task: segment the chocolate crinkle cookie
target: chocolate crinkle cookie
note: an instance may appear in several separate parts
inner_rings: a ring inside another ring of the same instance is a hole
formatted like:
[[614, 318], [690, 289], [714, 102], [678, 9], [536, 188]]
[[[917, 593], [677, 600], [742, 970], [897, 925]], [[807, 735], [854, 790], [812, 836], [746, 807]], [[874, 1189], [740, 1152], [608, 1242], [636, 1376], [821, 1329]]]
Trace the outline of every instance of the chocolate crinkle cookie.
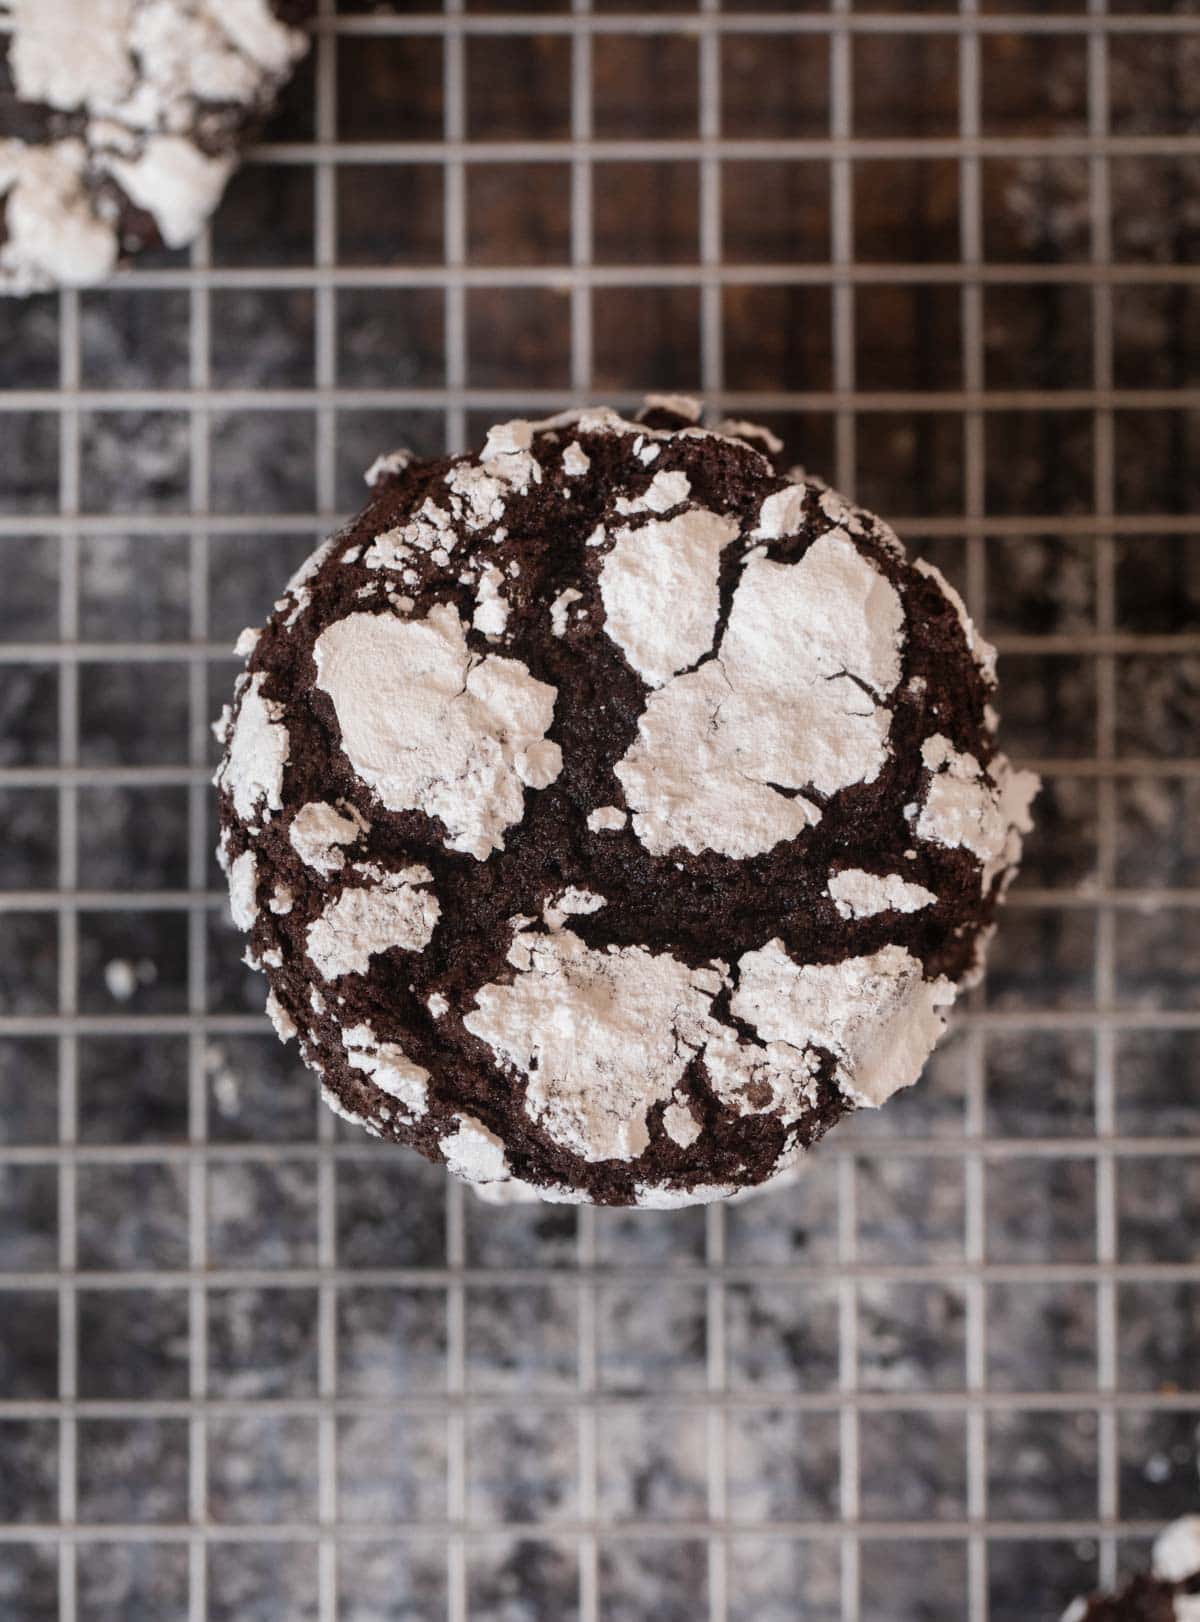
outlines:
[[1182, 1518], [1166, 1528], [1156, 1540], [1153, 1549], [1151, 1573], [1135, 1576], [1119, 1593], [1075, 1599], [1063, 1615], [1062, 1622], [1200, 1622], [1200, 1519], [1200, 1515]]
[[779, 470], [774, 436], [744, 423], [702, 429], [695, 401], [654, 397], [636, 423], [602, 408], [494, 426], [479, 453], [425, 461], [397, 452], [371, 468], [369, 505], [296, 573], [267, 623], [238, 642], [248, 664], [221, 724], [221, 862], [280, 1036], [294, 1037], [338, 1113], [511, 1197], [665, 1207], [717, 1199], [779, 1177], [847, 1110], [879, 1104], [917, 1078], [960, 986], [977, 974], [996, 908], [1015, 869], [1036, 783], [995, 749], [993, 654], [936, 568], [909, 561], [892, 531], [815, 479]]
[[296, 24], [310, 9], [305, 0], [0, 0], [0, 293], [25, 294], [58, 286], [86, 286], [104, 280], [126, 255], [148, 246], [184, 247], [214, 211], [237, 161], [238, 148], [266, 114], [309, 41]]

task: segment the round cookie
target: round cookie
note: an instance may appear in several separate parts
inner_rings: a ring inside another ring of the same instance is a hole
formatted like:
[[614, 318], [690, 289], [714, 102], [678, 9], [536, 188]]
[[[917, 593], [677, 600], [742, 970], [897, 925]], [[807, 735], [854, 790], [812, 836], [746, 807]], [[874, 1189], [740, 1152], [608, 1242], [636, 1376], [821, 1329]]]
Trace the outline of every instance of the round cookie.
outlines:
[[996, 907], [1014, 871], [1037, 780], [1011, 769], [994, 744], [993, 653], [972, 628], [959, 597], [932, 566], [909, 562], [891, 530], [814, 479], [780, 472], [773, 436], [743, 423], [703, 430], [694, 401], [657, 398], [636, 423], [600, 408], [493, 427], [480, 453], [421, 462], [401, 451], [374, 464], [369, 505], [296, 573], [264, 628], [239, 640], [248, 664], [221, 724], [221, 860], [281, 1037], [295, 1036], [336, 1111], [481, 1183], [561, 1201], [669, 1207], [723, 1197], [779, 1177], [842, 1115], [916, 1081], [960, 985], [978, 973]]
[[1151, 1573], [1138, 1575], [1116, 1594], [1076, 1598], [1064, 1613], [1061, 1622], [1200, 1622], [1200, 1516], [1187, 1516], [1169, 1525], [1154, 1541]]
[[182, 247], [192, 240], [217, 205], [236, 164], [238, 149], [267, 112], [308, 45], [308, 36], [293, 25], [309, 12], [308, 0], [0, 0], [0, 48], [4, 56], [0, 93], [0, 293], [24, 294], [57, 286], [87, 286], [104, 280], [123, 258], [147, 246]]

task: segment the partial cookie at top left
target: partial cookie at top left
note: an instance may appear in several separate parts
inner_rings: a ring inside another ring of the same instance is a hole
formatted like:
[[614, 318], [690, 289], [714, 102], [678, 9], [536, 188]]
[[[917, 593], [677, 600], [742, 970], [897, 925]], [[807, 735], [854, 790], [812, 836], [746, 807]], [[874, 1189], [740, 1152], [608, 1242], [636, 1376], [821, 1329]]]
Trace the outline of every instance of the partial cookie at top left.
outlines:
[[88, 286], [105, 280], [122, 261], [148, 246], [184, 247], [196, 236], [219, 202], [244, 144], [268, 112], [310, 43], [300, 24], [311, 9], [308, 0], [0, 0], [0, 294], [24, 295], [63, 286]]

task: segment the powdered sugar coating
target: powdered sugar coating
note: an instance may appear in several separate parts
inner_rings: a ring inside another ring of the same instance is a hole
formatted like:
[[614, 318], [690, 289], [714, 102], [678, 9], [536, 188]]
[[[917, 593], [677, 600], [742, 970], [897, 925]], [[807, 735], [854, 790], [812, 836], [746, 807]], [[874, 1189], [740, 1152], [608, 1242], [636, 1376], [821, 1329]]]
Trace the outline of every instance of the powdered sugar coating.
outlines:
[[637, 1187], [635, 1204], [640, 1208], [650, 1210], [674, 1210], [696, 1205], [706, 1205], [729, 1199], [736, 1191], [735, 1185], [697, 1185], [685, 1190], [643, 1185]]
[[803, 526], [806, 497], [806, 487], [801, 483], [795, 483], [767, 497], [760, 508], [757, 525], [754, 532], [755, 538], [769, 540], [796, 533]]
[[265, 1011], [280, 1041], [286, 1043], [294, 1039], [298, 1033], [298, 1026], [280, 1002], [273, 990], [266, 999]]
[[231, 864], [228, 876], [232, 917], [236, 927], [245, 932], [252, 929], [257, 915], [256, 889], [257, 885], [257, 859], [253, 851], [245, 851]]
[[[806, 1149], [848, 1108], [877, 1105], [914, 1078], [942, 1026], [958, 980], [973, 972], [1019, 844], [1028, 784], [994, 752], [991, 678], [950, 594], [933, 574], [910, 567], [890, 531], [813, 480], [777, 473], [746, 425], [634, 423], [597, 409], [496, 425], [479, 454], [427, 463], [396, 455], [377, 467], [370, 506], [310, 558], [243, 653], [249, 661], [224, 738], [232, 756], [252, 694], [287, 739], [278, 779], [238, 800], [228, 760], [221, 769], [225, 868], [254, 876], [250, 958], [267, 969], [278, 1016], [345, 1111], [378, 1135], [411, 1143], [496, 1196], [678, 1207], [791, 1177]], [[987, 827], [964, 812], [955, 842], [918, 829], [944, 777], [987, 795]], [[953, 753], [921, 754], [935, 736]]]
[[615, 806], [599, 806], [589, 813], [586, 820], [588, 829], [593, 832], [610, 832], [623, 828], [628, 820], [628, 813]]
[[135, 158], [109, 157], [108, 169], [133, 203], [153, 216], [166, 247], [186, 247], [215, 208], [236, 165], [233, 156], [210, 157], [184, 137], [167, 134], [148, 136]]
[[19, 139], [0, 143], [0, 197], [4, 204], [4, 241], [0, 248], [0, 291], [20, 294], [55, 286], [85, 286], [104, 279], [115, 268], [121, 248], [121, 209], [114, 187], [153, 217], [160, 238], [169, 246], [185, 245], [216, 206], [234, 166], [232, 144], [248, 121], [265, 110], [307, 47], [307, 35], [280, 22], [267, 0], [6, 0], [11, 20], [8, 59], [15, 96], [32, 109], [55, 111], [66, 133], [29, 145]]
[[648, 1112], [653, 1105], [670, 1097], [688, 1062], [689, 1033], [699, 1032], [720, 979], [710, 969], [693, 970], [669, 955], [632, 948], [593, 952], [569, 929], [546, 935], [520, 934], [508, 955], [518, 974], [511, 984], [487, 984], [476, 995], [476, 1009], [463, 1018], [467, 1029], [487, 1042], [502, 1063], [525, 1078], [525, 1109], [551, 1137], [587, 1161], [635, 1159], [649, 1144]]
[[1200, 1515], [1192, 1515], [1178, 1519], [1162, 1531], [1155, 1540], [1152, 1557], [1154, 1575], [1164, 1581], [1184, 1584], [1200, 1574]]
[[945, 736], [935, 733], [922, 744], [922, 760], [932, 775], [915, 827], [918, 838], [970, 850], [982, 863], [981, 884], [986, 892], [997, 874], [1015, 865], [1020, 853], [1020, 835], [1032, 829], [1030, 806], [1039, 784], [1033, 773], [1012, 771], [1005, 756], [997, 755], [987, 773], [973, 754], [959, 752]]
[[764, 852], [821, 819], [820, 808], [802, 790], [831, 794], [855, 782], [873, 782], [884, 762], [892, 712], [872, 696], [885, 697], [899, 679], [903, 609], [894, 587], [867, 562], [842, 532], [834, 530], [817, 539], [797, 564], [780, 564], [751, 553], [743, 569], [718, 656], [652, 694], [639, 725], [639, 738], [615, 768], [633, 812], [634, 828], [649, 850], [659, 855], [678, 845], [695, 852], [711, 848], [738, 859]]
[[683, 423], [694, 425], [699, 423], [703, 414], [703, 402], [695, 396], [679, 393], [650, 393], [644, 397], [642, 415], [651, 416], [657, 413], [665, 413]]
[[815, 1051], [773, 1040], [759, 1045], [737, 1038], [732, 1031], [723, 1027], [711, 1033], [704, 1049], [704, 1066], [714, 1094], [740, 1117], [773, 1113], [787, 1126], [799, 1119], [815, 1102], [815, 1082], [820, 1066]]
[[831, 876], [826, 888], [842, 918], [864, 918], [890, 911], [909, 913], [936, 904], [937, 896], [922, 885], [914, 884], [895, 874], [877, 875], [858, 869], [847, 868]]
[[265, 677], [260, 673], [251, 677], [231, 726], [226, 754], [215, 780], [218, 786], [230, 791], [238, 815], [249, 820], [261, 813], [267, 819], [272, 812], [281, 810], [283, 773], [289, 757], [289, 736], [286, 728], [280, 724], [284, 705], [263, 695]]
[[310, 868], [326, 877], [346, 866], [346, 855], [342, 847], [354, 843], [370, 826], [352, 805], [344, 804], [342, 808], [322, 802], [311, 802], [299, 809], [289, 828], [288, 837], [293, 849]]
[[42, 151], [12, 140], [0, 142], [0, 196], [4, 202], [5, 241], [0, 246], [0, 293], [27, 293], [50, 286], [86, 286], [105, 279], [117, 265], [118, 245], [113, 231], [94, 215], [84, 181], [89, 156], [80, 140], [66, 139], [50, 151]]
[[485, 1184], [506, 1181], [508, 1175], [503, 1140], [474, 1116], [460, 1115], [457, 1119], [457, 1131], [439, 1139], [439, 1146], [451, 1171], [468, 1182]]
[[571, 886], [548, 900], [543, 906], [542, 915], [546, 927], [553, 933], [561, 928], [568, 917], [589, 915], [598, 911], [605, 906], [605, 898], [594, 892]]
[[307, 928], [307, 954], [325, 981], [347, 974], [367, 974], [372, 956], [395, 948], [419, 952], [430, 942], [440, 911], [438, 900], [428, 887], [433, 877], [424, 867], [409, 867], [368, 887], [348, 888]]
[[503, 636], [508, 621], [508, 605], [502, 590], [504, 578], [496, 567], [489, 567], [484, 570], [477, 584], [476, 606], [472, 620], [473, 627], [493, 642]]
[[703, 1127], [685, 1104], [673, 1102], [667, 1106], [663, 1113], [663, 1127], [668, 1136], [676, 1143], [685, 1148], [689, 1147], [702, 1135]]
[[855, 1104], [878, 1107], [898, 1090], [915, 1082], [946, 1023], [943, 1011], [954, 1001], [955, 987], [945, 978], [926, 980], [920, 962], [902, 948], [890, 945], [867, 957], [851, 958], [834, 965], [797, 965], [778, 938], [741, 959], [739, 986], [731, 1001], [731, 1010], [767, 1039], [803, 1051], [811, 1047], [827, 1048], [836, 1054], [836, 1083]]
[[561, 638], [566, 635], [568, 627], [568, 612], [573, 603], [581, 600], [582, 594], [575, 587], [566, 587], [550, 605], [551, 628], [553, 636]]
[[658, 687], [712, 649], [719, 608], [718, 573], [722, 550], [738, 533], [737, 521], [700, 509], [692, 509], [674, 518], [618, 530], [600, 568], [600, 592], [605, 614], [605, 631], [620, 647], [631, 665], [651, 687]]
[[645, 513], [664, 514], [688, 501], [692, 486], [687, 475], [680, 470], [656, 472], [643, 492], [630, 496], [616, 496], [615, 511], [622, 516], [636, 515]]
[[390, 810], [420, 809], [445, 824], [447, 847], [483, 859], [503, 846], [504, 831], [524, 816], [524, 787], [545, 788], [561, 771], [561, 750], [544, 738], [554, 714], [554, 689], [534, 679], [519, 661], [498, 656], [480, 658], [467, 647], [461, 620], [453, 608], [437, 606], [424, 621], [405, 621], [379, 615], [353, 614], [326, 629], [314, 646], [318, 687], [332, 698], [346, 754], [357, 774]]
[[412, 1062], [397, 1043], [378, 1042], [370, 1026], [364, 1024], [346, 1030], [342, 1038], [350, 1067], [369, 1076], [374, 1086], [401, 1105], [405, 1113], [411, 1117], [420, 1117], [427, 1110], [429, 1072]]

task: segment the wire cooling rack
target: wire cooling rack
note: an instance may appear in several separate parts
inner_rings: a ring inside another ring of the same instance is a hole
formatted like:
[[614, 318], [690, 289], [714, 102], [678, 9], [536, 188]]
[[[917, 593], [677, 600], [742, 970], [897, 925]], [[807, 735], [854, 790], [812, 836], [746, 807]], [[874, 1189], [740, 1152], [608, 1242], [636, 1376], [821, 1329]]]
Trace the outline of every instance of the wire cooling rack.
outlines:
[[[1200, 257], [1200, 18], [1181, 6], [962, 4], [959, 10], [680, 5], [645, 14], [602, 1], [420, 12], [323, 1], [312, 60], [206, 236], [189, 254], [145, 259], [108, 288], [0, 308], [0, 824], [0, 1615], [16, 1619], [161, 1618], [769, 1622], [1043, 1617], [1138, 1559], [1160, 1522], [1196, 1504], [1200, 1403], [1200, 757], [1200, 522], [1196, 521]], [[360, 469], [389, 444], [464, 447], [488, 420], [593, 396], [631, 405], [644, 388], [694, 388], [719, 410], [769, 421], [805, 463], [878, 508], [957, 581], [1002, 651], [1008, 746], [1046, 776], [1040, 823], [982, 990], [968, 1000], [920, 1088], [834, 1134], [798, 1188], [734, 1208], [664, 1214], [483, 1209], [439, 1172], [343, 1128], [267, 1031], [213, 865], [210, 720], [229, 690], [231, 638], [360, 491]]]

